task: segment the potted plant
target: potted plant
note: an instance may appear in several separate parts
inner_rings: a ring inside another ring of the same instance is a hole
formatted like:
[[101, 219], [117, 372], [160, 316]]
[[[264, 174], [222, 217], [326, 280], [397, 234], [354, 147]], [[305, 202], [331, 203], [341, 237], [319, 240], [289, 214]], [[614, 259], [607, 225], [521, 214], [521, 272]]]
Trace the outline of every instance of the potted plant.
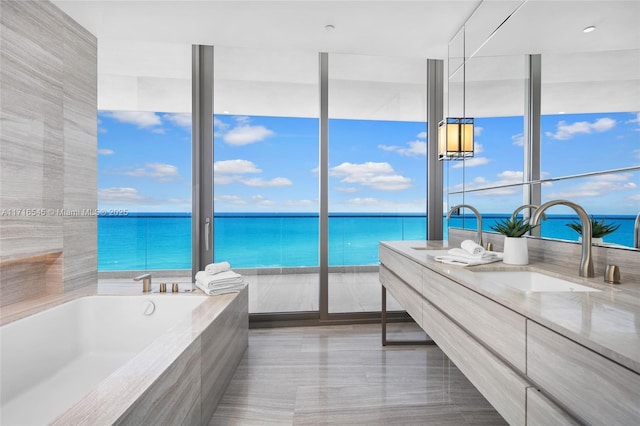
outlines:
[[527, 218], [519, 219], [512, 217], [498, 222], [490, 228], [505, 236], [504, 247], [504, 252], [503, 263], [515, 265], [524, 265], [528, 264], [528, 255], [527, 240], [521, 237], [528, 232], [539, 225], [532, 226]]
[[[591, 220], [592, 233], [592, 243], [603, 243], [603, 237], [612, 233], [616, 231], [620, 226], [619, 224], [617, 225], [606, 224], [604, 218], [599, 221], [592, 216], [590, 220]], [[582, 224], [579, 222], [573, 222], [565, 225], [577, 232], [580, 236], [580, 241], [582, 234]]]

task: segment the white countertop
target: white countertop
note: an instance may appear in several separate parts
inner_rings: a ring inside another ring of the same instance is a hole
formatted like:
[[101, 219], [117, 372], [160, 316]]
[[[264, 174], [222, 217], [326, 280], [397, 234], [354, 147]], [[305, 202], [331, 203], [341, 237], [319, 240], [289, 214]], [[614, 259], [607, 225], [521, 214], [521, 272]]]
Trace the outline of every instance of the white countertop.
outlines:
[[[483, 295], [520, 314], [610, 359], [640, 374], [640, 300], [637, 283], [614, 285], [604, 283], [602, 277], [590, 278], [582, 278], [577, 275], [577, 270], [573, 275], [543, 263], [532, 263], [526, 266], [513, 266], [498, 262], [483, 265], [467, 267], [445, 264], [435, 261], [429, 250], [440, 250], [448, 248], [447, 241], [387, 241], [380, 244], [478, 293]], [[528, 270], [541, 272], [601, 290], [600, 292], [526, 292], [493, 281], [477, 272], [488, 270]]]

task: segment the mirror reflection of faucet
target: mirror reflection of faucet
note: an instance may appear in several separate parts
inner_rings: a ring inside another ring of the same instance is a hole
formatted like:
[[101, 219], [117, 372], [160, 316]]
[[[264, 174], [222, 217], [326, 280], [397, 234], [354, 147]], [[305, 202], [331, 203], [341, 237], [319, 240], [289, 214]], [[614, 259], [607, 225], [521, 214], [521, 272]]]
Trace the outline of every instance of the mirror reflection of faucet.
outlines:
[[[531, 214], [539, 207], [538, 205], [530, 204], [524, 204], [517, 208], [516, 208], [512, 214], [512, 219], [516, 219], [519, 212], [527, 208], [531, 209]], [[547, 219], [546, 214], [542, 213], [542, 219], [545, 220]]]

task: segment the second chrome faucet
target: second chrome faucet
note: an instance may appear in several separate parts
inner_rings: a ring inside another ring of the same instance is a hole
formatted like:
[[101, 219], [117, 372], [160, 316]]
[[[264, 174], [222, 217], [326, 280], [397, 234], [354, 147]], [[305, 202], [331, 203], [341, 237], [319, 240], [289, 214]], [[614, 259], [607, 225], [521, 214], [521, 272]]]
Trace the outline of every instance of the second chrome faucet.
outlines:
[[545, 210], [554, 205], [564, 205], [573, 209], [578, 215], [580, 219], [582, 227], [582, 251], [579, 272], [579, 276], [591, 278], [595, 276], [592, 258], [592, 230], [591, 221], [585, 210], [577, 204], [567, 200], [563, 200], [553, 200], [543, 204], [538, 208], [536, 209], [531, 218], [531, 225], [538, 225]]

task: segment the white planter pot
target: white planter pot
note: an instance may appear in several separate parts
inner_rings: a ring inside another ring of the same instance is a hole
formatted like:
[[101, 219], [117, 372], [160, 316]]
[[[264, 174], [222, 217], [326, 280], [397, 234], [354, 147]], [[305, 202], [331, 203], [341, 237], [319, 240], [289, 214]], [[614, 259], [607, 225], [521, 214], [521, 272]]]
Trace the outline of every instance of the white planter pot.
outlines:
[[529, 262], [528, 257], [527, 238], [505, 237], [504, 246], [504, 252], [503, 263], [513, 265], [527, 265]]
[[[592, 237], [592, 245], [595, 244], [601, 245], [604, 243], [603, 238], [598, 238]], [[578, 239], [578, 242], [582, 243], [582, 238], [581, 235]]]

